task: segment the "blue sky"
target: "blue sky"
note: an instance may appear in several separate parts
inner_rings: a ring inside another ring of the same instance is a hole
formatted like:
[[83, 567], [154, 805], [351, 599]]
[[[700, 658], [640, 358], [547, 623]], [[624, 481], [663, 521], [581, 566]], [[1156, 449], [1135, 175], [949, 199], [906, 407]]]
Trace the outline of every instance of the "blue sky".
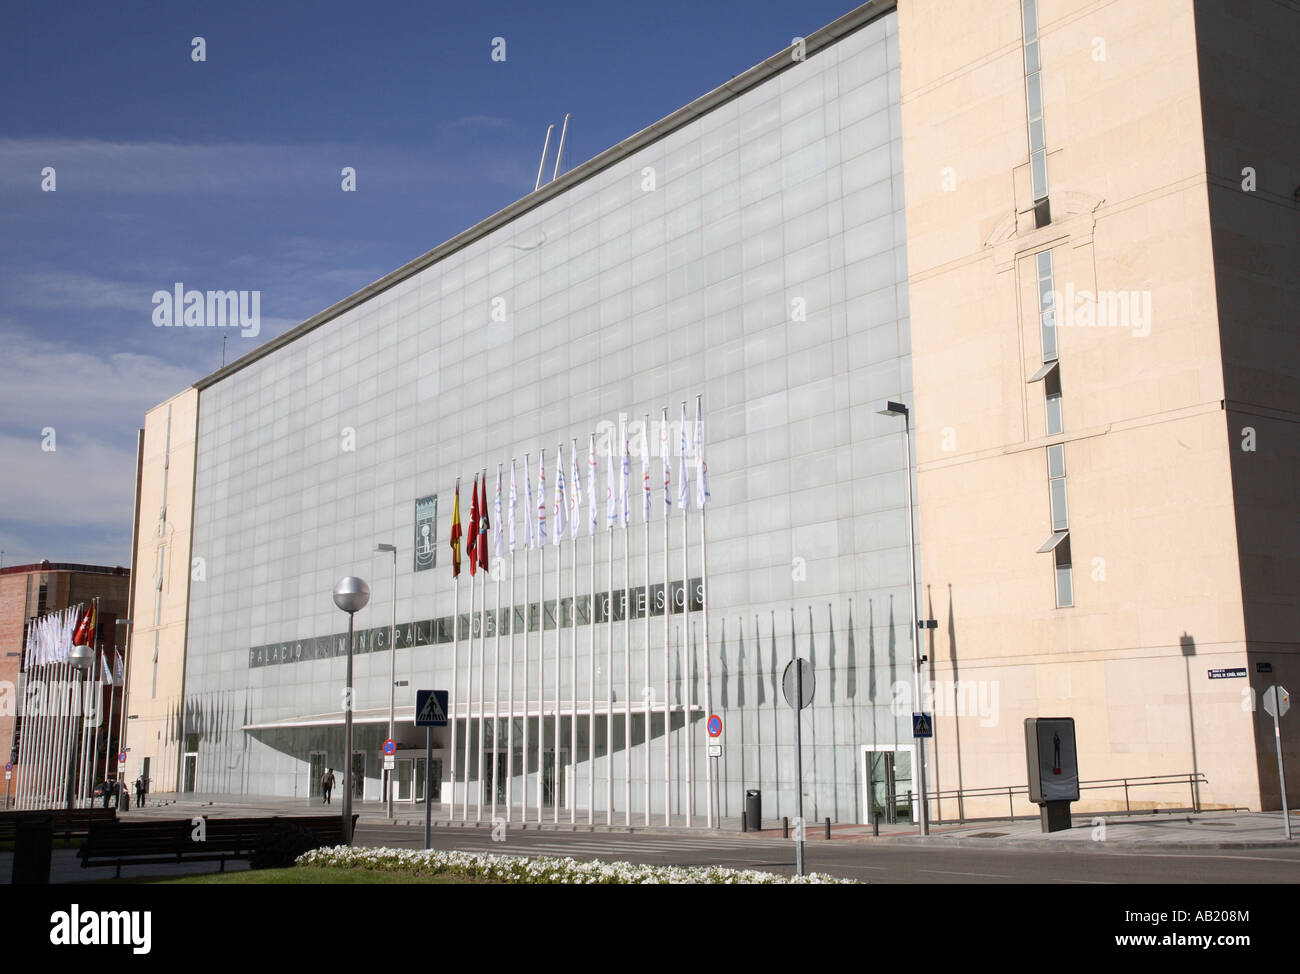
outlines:
[[[853, 0], [662, 0], [656, 3], [253, 3], [8, 4], [0, 18], [0, 495], [0, 545], [5, 566], [42, 560], [126, 564], [129, 558], [135, 439], [145, 411], [220, 366], [224, 333], [232, 360], [530, 192], [547, 125], [572, 112], [566, 169], [597, 154], [853, 8]], [[260, 290], [262, 331], [255, 339], [229, 329], [156, 329], [151, 295], [177, 282], [198, 289]], [[357, 192], [340, 191], [340, 169], [356, 169]], [[192, 61], [192, 37], [206, 41], [206, 62]], [[55, 192], [41, 191], [44, 168], [55, 169]], [[495, 37], [505, 39], [505, 62], [490, 58]]]

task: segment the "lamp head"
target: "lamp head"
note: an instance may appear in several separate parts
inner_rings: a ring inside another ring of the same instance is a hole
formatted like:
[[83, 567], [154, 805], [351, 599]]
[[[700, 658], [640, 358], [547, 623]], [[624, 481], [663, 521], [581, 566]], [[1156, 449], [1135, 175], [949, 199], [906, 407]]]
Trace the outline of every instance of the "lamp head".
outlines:
[[878, 402], [875, 409], [877, 414], [888, 416], [908, 416], [909, 412], [908, 407], [904, 404], [889, 400]]
[[347, 576], [337, 584], [332, 596], [337, 607], [343, 611], [352, 614], [359, 611], [367, 605], [370, 597], [370, 587], [364, 580], [353, 576]]

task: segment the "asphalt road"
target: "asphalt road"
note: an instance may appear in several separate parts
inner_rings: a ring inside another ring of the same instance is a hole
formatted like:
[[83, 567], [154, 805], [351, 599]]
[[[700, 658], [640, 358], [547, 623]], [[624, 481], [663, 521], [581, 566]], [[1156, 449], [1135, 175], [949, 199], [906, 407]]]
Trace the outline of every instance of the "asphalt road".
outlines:
[[[1300, 848], [1208, 851], [1057, 851], [1002, 846], [988, 849], [865, 841], [809, 841], [805, 846], [806, 869], [876, 883], [974, 883], [1247, 884], [1300, 882]], [[793, 845], [790, 841], [722, 835], [715, 837], [649, 833], [617, 834], [593, 832], [509, 831], [502, 842], [493, 842], [489, 829], [434, 828], [432, 848], [520, 855], [571, 856], [577, 859], [618, 860], [654, 864], [712, 865], [793, 873]], [[355, 838], [358, 845], [421, 848], [423, 839], [421, 827], [359, 824]]]

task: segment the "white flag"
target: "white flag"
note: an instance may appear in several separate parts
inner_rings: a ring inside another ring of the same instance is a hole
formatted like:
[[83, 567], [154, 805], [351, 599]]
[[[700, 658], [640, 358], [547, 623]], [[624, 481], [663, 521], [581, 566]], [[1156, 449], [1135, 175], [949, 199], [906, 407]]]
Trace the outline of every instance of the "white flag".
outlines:
[[512, 457], [508, 501], [508, 544], [512, 553], [516, 547], [516, 511], [518, 500], [515, 461]]
[[556, 478], [556, 483], [554, 499], [554, 523], [552, 536], [553, 544], [557, 546], [562, 542], [565, 531], [566, 502], [562, 447], [562, 443], [557, 449]]
[[525, 454], [525, 469], [524, 500], [523, 507], [525, 518], [525, 547], [529, 549], [534, 547], [533, 517], [532, 513], [533, 503], [533, 496], [528, 454]]
[[499, 558], [503, 556], [502, 495], [502, 477], [501, 464], [498, 462], [494, 502], [495, 521], [492, 527], [494, 534], [494, 555]]
[[114, 654], [114, 681], [115, 685], [124, 685], [124, 680], [123, 663], [121, 655], [115, 651]]
[[650, 425], [648, 414], [644, 416], [641, 441], [641, 461], [643, 480], [643, 522], [648, 522], [651, 514], [650, 452], [648, 443], [650, 432]]
[[114, 685], [112, 674], [109, 668], [106, 654], [100, 656], [101, 670], [101, 682], [110, 685]]
[[617, 515], [617, 507], [615, 489], [615, 472], [612, 445], [607, 456], [607, 471], [606, 512], [607, 528], [612, 531]]
[[708, 472], [703, 453], [703, 442], [700, 400], [697, 396], [694, 438], [696, 469], [696, 501], [701, 511], [708, 500], [712, 499], [708, 484]]
[[571, 477], [568, 485], [569, 493], [569, 515], [570, 535], [575, 541], [578, 536], [581, 514], [582, 493], [580, 472], [578, 467], [576, 437], [571, 441]]
[[597, 464], [595, 450], [594, 432], [590, 437], [588, 461], [588, 491], [590, 513], [589, 524], [589, 535], [595, 535], [598, 526], [597, 493]]
[[539, 474], [536, 497], [537, 522], [536, 539], [536, 545], [540, 548], [545, 544], [547, 536], [544, 461], [545, 452], [543, 447], [539, 459]]
[[669, 441], [669, 429], [667, 419], [666, 406], [662, 413], [660, 433], [660, 450], [663, 466], [663, 479], [665, 512], [666, 516], [671, 512], [671, 470], [670, 463], [671, 451]]
[[681, 411], [678, 504], [684, 514], [690, 510], [690, 495], [689, 470], [687, 457], [688, 449], [686, 407], [683, 401]]
[[629, 476], [630, 460], [628, 441], [624, 439], [624, 453], [621, 466], [621, 498], [623, 522], [625, 526], [630, 522]]

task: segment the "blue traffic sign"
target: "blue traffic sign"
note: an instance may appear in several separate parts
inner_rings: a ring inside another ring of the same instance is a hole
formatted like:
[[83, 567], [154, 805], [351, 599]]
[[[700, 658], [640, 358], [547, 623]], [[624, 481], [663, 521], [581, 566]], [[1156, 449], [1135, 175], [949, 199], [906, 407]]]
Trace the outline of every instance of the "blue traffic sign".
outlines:
[[427, 727], [438, 727], [447, 725], [448, 691], [440, 690], [417, 690], [416, 695], [415, 722], [416, 726]]
[[397, 749], [396, 741], [392, 739], [387, 739], [383, 742], [382, 749], [384, 754], [390, 756], [394, 755]]
[[707, 730], [710, 737], [719, 737], [722, 731], [722, 723], [720, 717], [715, 714], [709, 717], [707, 723]]
[[932, 715], [929, 713], [913, 713], [912, 717], [914, 738], [929, 738], [933, 737], [933, 730]]

